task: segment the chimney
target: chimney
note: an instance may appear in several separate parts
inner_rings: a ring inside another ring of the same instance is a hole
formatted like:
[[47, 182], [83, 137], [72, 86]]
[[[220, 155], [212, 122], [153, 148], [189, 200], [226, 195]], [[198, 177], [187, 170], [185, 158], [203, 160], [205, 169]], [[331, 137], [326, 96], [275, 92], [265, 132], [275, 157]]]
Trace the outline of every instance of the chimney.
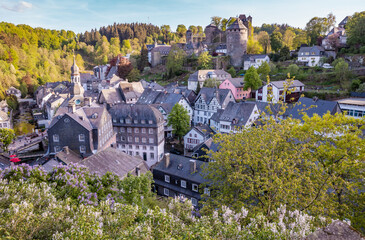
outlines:
[[191, 174], [196, 172], [196, 160], [192, 160], [188, 161], [190, 162], [190, 172]]
[[168, 168], [170, 164], [170, 153], [166, 153], [165, 156], [165, 168]]
[[74, 103], [69, 103], [68, 108], [68, 112], [71, 113], [75, 113], [76, 109], [76, 107]]
[[136, 167], [136, 176], [140, 176], [140, 168], [138, 167]]
[[89, 97], [85, 97], [87, 98], [84, 98], [84, 104], [85, 106], [89, 106], [90, 108], [91, 104], [91, 99]]
[[63, 148], [64, 151], [68, 156], [69, 152], [69, 148], [70, 147], [66, 146], [64, 147]]

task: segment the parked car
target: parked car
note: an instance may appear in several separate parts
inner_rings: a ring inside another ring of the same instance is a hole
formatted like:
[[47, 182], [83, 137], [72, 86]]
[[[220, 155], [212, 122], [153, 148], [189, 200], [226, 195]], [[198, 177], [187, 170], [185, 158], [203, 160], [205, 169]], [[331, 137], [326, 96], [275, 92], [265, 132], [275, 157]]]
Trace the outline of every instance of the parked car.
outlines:
[[330, 65], [331, 64], [325, 63], [324, 63], [322, 67], [326, 69], [331, 69], [334, 67]]

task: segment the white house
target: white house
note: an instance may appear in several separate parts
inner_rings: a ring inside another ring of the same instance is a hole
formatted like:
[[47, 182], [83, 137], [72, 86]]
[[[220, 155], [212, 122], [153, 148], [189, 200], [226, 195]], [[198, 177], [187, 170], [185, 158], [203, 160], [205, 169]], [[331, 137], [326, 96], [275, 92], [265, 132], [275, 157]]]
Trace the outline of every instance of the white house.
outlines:
[[225, 109], [229, 102], [234, 102], [235, 100], [231, 90], [227, 89], [207, 88], [202, 88], [197, 97], [195, 101], [194, 118], [194, 123], [197, 124], [197, 123], [208, 124], [209, 120], [212, 116], [212, 115], [218, 111], [218, 109]]
[[210, 120], [210, 127], [216, 131], [222, 133], [232, 133], [239, 131], [240, 128], [250, 127], [254, 122], [260, 115], [258, 108], [255, 102], [242, 102], [236, 103], [231, 101], [224, 110], [222, 109], [218, 111], [214, 114]]
[[232, 78], [230, 74], [222, 70], [199, 70], [189, 76], [188, 83], [188, 89], [191, 90], [196, 91], [199, 82], [201, 88], [203, 87], [204, 83], [207, 79], [213, 79], [217, 80], [219, 84], [223, 82], [225, 79]]
[[321, 46], [314, 46], [310, 47], [301, 47], [298, 53], [298, 62], [304, 63], [306, 66], [310, 66], [311, 67], [316, 66], [320, 64], [320, 60], [325, 56], [325, 49]]
[[269, 63], [270, 61], [270, 59], [268, 55], [264, 54], [246, 54], [248, 55], [244, 55], [243, 59], [244, 63], [244, 70], [248, 70], [251, 66], [255, 67], [257, 69], [261, 64], [265, 62]]
[[208, 125], [204, 125], [200, 124], [191, 129], [184, 137], [184, 148], [189, 151], [193, 150], [193, 148], [202, 143], [211, 137], [213, 133], [213, 131]]
[[345, 112], [347, 116], [356, 118], [360, 118], [365, 116], [365, 98], [346, 98], [348, 99], [344, 99], [338, 100], [339, 105], [342, 111]]
[[[285, 80], [283, 81], [274, 81], [270, 82], [267, 86], [267, 84], [256, 90], [256, 101], [261, 102], [270, 102], [276, 103], [279, 101], [279, 97], [284, 94], [284, 90], [286, 86], [286, 82]], [[287, 87], [287, 92], [288, 90], [292, 93], [289, 94], [285, 94], [283, 101], [286, 102], [296, 102], [299, 98], [301, 94], [304, 90], [304, 84], [298, 80], [294, 80], [291, 85]], [[272, 100], [270, 101], [268, 98], [269, 95], [272, 95]]]
[[21, 98], [21, 92], [20, 90], [15, 88], [16, 87], [10, 87], [7, 91], [6, 89], [6, 94], [9, 95], [15, 95], [18, 99]]

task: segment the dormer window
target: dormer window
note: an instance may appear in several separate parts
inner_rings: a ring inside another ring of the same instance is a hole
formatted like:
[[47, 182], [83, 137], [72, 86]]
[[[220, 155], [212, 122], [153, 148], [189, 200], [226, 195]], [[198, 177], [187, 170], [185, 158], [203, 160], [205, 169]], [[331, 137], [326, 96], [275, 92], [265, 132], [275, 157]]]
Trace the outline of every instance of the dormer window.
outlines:
[[53, 142], [59, 142], [59, 135], [58, 134], [54, 134], [53, 137]]
[[85, 141], [85, 135], [83, 134], [79, 134], [79, 139], [80, 143], [81, 141]]
[[131, 119], [127, 118], [126, 121], [127, 124], [130, 124], [131, 123]]

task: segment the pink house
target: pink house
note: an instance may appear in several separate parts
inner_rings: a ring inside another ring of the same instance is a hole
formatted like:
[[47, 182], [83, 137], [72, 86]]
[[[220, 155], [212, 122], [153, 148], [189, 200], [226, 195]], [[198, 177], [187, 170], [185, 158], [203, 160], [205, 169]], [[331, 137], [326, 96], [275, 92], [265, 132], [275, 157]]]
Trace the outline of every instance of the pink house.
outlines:
[[251, 90], [249, 89], [245, 91], [246, 90], [243, 90], [244, 85], [244, 81], [243, 78], [232, 78], [224, 80], [221, 84], [220, 83], [219, 89], [230, 89], [232, 92], [236, 100], [240, 100], [244, 98], [249, 98], [250, 96]]

